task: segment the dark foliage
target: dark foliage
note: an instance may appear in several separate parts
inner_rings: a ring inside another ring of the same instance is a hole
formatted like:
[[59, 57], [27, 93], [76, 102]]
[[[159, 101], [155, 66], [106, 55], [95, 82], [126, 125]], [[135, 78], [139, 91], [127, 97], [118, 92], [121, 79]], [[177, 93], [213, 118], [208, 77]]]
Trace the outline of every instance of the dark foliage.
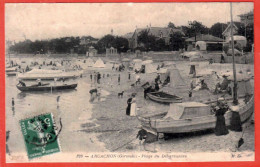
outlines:
[[218, 23], [220, 22], [216, 23], [215, 24], [211, 26], [210, 31], [211, 35], [215, 36], [216, 37], [223, 38], [223, 34], [222, 36], [223, 31], [227, 28], [228, 25], [224, 23]]
[[180, 49], [184, 48], [185, 44], [185, 40], [183, 34], [179, 32], [175, 32], [177, 33], [172, 34], [170, 40], [171, 45], [170, 46], [170, 50], [176, 51]]

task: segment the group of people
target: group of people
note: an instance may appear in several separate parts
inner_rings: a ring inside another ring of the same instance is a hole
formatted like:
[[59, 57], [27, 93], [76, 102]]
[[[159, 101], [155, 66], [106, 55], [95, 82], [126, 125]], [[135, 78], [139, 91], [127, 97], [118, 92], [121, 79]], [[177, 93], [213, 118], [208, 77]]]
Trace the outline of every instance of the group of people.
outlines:
[[218, 82], [216, 85], [214, 92], [216, 94], [226, 92], [231, 95], [232, 92], [230, 91], [232, 91], [230, 87], [229, 88], [230, 81], [228, 80], [226, 75], [223, 75], [223, 79], [222, 83]]
[[147, 93], [154, 92], [158, 92], [160, 89], [159, 83], [160, 84], [162, 83], [160, 78], [160, 74], [158, 74], [155, 79], [155, 83], [151, 85], [150, 84], [148, 81], [143, 87], [144, 87], [144, 96], [145, 100], [147, 96]]
[[18, 66], [18, 64], [12, 60], [10, 60], [10, 65], [11, 67]]
[[209, 89], [208, 86], [204, 80], [205, 79], [198, 79], [195, 84], [193, 80], [192, 80], [190, 85], [190, 89], [191, 91], [194, 90], [204, 90], [204, 89], [208, 90]]
[[160, 70], [161, 67], [162, 69], [165, 65], [163, 62], [162, 64], [157, 66], [157, 70]]
[[116, 69], [114, 70], [118, 71], [117, 70], [120, 72], [125, 70], [125, 68], [124, 64], [122, 64], [117, 67], [115, 67], [115, 62], [112, 67], [112, 70]]
[[[93, 79], [95, 84], [96, 83], [100, 84], [101, 76], [102, 75], [98, 72], [96, 73], [95, 71], [93, 75], [91, 72], [90, 77], [92, 83]], [[105, 76], [105, 74], [103, 74], [103, 79]], [[107, 74], [108, 76], [110, 75], [108, 74]]]

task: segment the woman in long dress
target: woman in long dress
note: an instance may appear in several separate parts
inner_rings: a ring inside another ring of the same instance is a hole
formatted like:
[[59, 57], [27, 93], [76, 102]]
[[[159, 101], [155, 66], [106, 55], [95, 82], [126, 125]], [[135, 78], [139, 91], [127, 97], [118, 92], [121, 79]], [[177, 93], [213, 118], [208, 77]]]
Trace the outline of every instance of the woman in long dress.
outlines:
[[129, 117], [131, 108], [132, 97], [130, 97], [127, 101], [126, 115], [128, 115]]
[[136, 101], [135, 96], [134, 94], [132, 98], [131, 105], [130, 116], [136, 116]]
[[218, 136], [225, 135], [229, 133], [225, 123], [225, 119], [224, 115], [227, 110], [227, 108], [223, 105], [225, 104], [219, 104], [219, 109], [216, 110], [216, 112], [215, 116], [217, 117], [215, 129], [215, 135]]
[[236, 132], [242, 132], [242, 124], [241, 119], [239, 113], [239, 107], [237, 106], [231, 106], [230, 109], [231, 107], [232, 114], [230, 122], [230, 127], [229, 129]]
[[232, 106], [230, 107], [232, 114], [230, 119], [230, 123], [229, 130], [231, 130], [231, 142], [234, 143], [231, 149], [235, 151], [239, 149], [239, 148], [244, 142], [243, 135], [243, 131], [242, 124], [239, 112], [239, 106]]

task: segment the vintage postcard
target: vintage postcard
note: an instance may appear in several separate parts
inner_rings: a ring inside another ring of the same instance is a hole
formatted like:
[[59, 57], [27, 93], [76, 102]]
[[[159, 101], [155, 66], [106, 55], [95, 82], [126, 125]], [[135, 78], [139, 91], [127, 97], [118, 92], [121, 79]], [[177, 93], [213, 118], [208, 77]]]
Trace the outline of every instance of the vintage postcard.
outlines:
[[5, 3], [5, 49], [6, 153], [6, 163], [54, 162], [186, 162], [255, 161], [254, 88], [254, 2], [208, 2], [186, 3], [176, 2], [174, 3]]

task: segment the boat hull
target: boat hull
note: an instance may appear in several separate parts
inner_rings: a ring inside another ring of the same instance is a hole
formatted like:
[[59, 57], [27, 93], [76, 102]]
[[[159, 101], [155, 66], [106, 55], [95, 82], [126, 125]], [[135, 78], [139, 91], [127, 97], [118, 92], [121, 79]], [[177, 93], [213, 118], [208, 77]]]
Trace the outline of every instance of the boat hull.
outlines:
[[150, 99], [153, 101], [160, 103], [167, 103], [165, 104], [174, 103], [180, 103], [182, 102], [182, 98], [175, 95], [168, 94], [164, 92], [154, 92], [150, 93], [147, 93], [147, 95], [149, 98]]
[[6, 72], [6, 75], [9, 76], [16, 76], [17, 74], [17, 72]]
[[52, 86], [35, 86], [27, 87], [17, 86], [17, 88], [21, 91], [55, 91], [60, 90], [75, 89], [77, 86], [77, 84], [70, 84], [72, 85], [68, 85]]
[[[169, 133], [171, 134], [196, 132], [201, 131], [212, 129], [214, 129], [216, 124], [216, 117], [213, 113], [212, 115], [190, 119], [184, 119], [176, 120], [168, 119], [170, 120], [165, 119], [161, 119], [139, 118], [141, 122], [143, 127], [148, 130], [157, 133]], [[249, 102], [247, 104], [240, 108], [239, 112], [242, 123], [246, 121], [250, 118], [254, 111], [254, 98], [251, 98]], [[225, 120], [226, 126], [230, 126], [230, 122], [232, 114], [232, 113], [233, 112], [229, 111], [225, 114]]]
[[73, 71], [69, 72], [55, 71], [55, 69], [53, 73], [47, 73], [51, 70], [45, 70], [48, 72], [44, 73], [28, 73], [18, 74], [18, 79], [23, 80], [35, 80], [39, 79], [44, 80], [54, 80], [55, 78], [58, 79], [73, 79], [78, 77], [84, 73], [81, 71]]

